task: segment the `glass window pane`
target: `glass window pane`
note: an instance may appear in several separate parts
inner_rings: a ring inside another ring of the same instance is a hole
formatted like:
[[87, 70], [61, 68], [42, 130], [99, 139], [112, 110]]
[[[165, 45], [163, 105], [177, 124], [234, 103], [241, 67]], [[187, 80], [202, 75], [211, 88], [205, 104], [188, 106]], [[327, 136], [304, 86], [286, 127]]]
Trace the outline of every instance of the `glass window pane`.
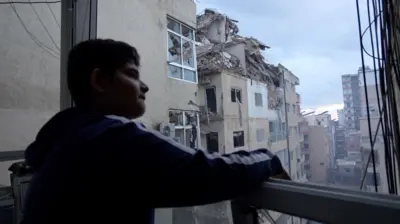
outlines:
[[182, 46], [183, 52], [182, 50], [183, 61], [183, 65], [188, 66], [193, 68], [195, 67], [195, 63], [194, 58], [195, 60], [194, 53], [194, 43], [191, 41], [189, 41], [183, 40]]
[[[24, 4], [0, 5], [0, 12], [1, 17], [0, 28], [0, 125], [0, 151], [24, 150], [35, 138], [39, 130], [48, 119], [59, 111], [60, 85], [60, 44], [61, 2], [52, 4], [36, 4], [28, 5]], [[10, 185], [8, 168], [14, 161], [0, 162], [0, 185]]]
[[184, 79], [188, 81], [195, 82], [196, 82], [197, 78], [196, 80], [196, 72], [191, 70], [185, 69], [184, 70]]
[[168, 62], [172, 62], [176, 63], [181, 64], [181, 38], [178, 36], [172, 33], [168, 32]]
[[185, 144], [184, 131], [183, 129], [175, 129], [175, 139], [174, 137], [175, 141], [176, 141], [182, 144]]
[[185, 144], [186, 146], [190, 147], [191, 140], [192, 134], [192, 129], [185, 129], [185, 135], [186, 133], [185, 139], [186, 137]]
[[180, 67], [175, 66], [171, 65], [168, 65], [168, 76], [171, 77], [181, 79], [183, 78], [182, 73], [182, 68]]
[[186, 26], [182, 25], [182, 35], [192, 40], [194, 39], [194, 33], [193, 29], [190, 28]]
[[239, 103], [243, 102], [242, 101], [241, 94], [241, 90], [236, 90], [236, 98], [237, 98]]
[[176, 21], [172, 19], [168, 18], [167, 21], [167, 27], [168, 29], [180, 34], [181, 32], [180, 23], [179, 23]]
[[236, 102], [236, 90], [235, 89], [231, 89], [231, 102]]

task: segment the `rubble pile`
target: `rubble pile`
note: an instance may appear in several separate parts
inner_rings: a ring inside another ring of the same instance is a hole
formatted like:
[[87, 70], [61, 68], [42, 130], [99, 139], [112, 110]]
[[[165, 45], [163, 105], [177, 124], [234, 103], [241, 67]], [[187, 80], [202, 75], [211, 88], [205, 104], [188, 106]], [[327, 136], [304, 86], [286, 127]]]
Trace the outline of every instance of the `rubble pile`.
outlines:
[[[270, 48], [265, 44], [253, 37], [243, 37], [238, 35], [239, 29], [237, 25], [237, 21], [232, 19], [227, 16], [220, 13], [215, 10], [206, 9], [204, 13], [197, 16], [197, 23], [196, 40], [203, 45], [197, 47], [197, 60], [198, 70], [200, 75], [205, 75], [213, 73], [218, 73], [224, 70], [228, 70], [248, 77], [252, 79], [269, 82], [279, 86], [279, 74], [274, 70], [270, 64], [266, 63], [262, 51]], [[244, 45], [244, 61], [241, 63], [239, 55], [234, 55], [228, 48], [240, 44]], [[243, 63], [246, 63], [246, 69], [243, 68]]]
[[205, 44], [209, 44], [210, 42], [206, 36], [208, 34], [210, 27], [212, 24], [221, 23], [224, 25], [224, 31], [225, 29], [224, 35], [226, 40], [230, 35], [236, 35], [239, 31], [237, 24], [236, 26], [237, 21], [227, 17], [227, 16], [217, 12], [216, 10], [209, 9], [205, 9], [204, 13], [197, 16], [196, 38], [197, 41], [202, 43]]
[[240, 74], [245, 75], [244, 71], [240, 64], [240, 60], [235, 56], [223, 51], [222, 45], [206, 44], [208, 45], [199, 46], [197, 49], [197, 60], [198, 72], [203, 75], [205, 75], [225, 71], [231, 71]]
[[283, 90], [282, 88], [277, 86], [278, 85], [269, 85], [268, 88], [268, 107], [269, 109], [273, 109], [275, 110], [280, 109], [284, 102]]

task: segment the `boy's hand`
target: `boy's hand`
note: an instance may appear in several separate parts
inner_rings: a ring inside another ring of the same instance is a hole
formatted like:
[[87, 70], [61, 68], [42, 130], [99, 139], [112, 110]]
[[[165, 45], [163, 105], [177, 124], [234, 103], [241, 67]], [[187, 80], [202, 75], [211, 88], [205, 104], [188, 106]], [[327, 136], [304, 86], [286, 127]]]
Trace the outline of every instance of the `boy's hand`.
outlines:
[[287, 173], [278, 157], [279, 156], [273, 155], [271, 162], [272, 164], [272, 168], [273, 174], [272, 172], [271, 178], [281, 179], [286, 180], [291, 180], [291, 178], [289, 174]]
[[281, 179], [286, 180], [291, 180], [291, 178], [288, 173], [287, 173], [284, 169], [282, 173], [281, 171], [281, 173], [274, 176], [271, 176], [271, 178]]

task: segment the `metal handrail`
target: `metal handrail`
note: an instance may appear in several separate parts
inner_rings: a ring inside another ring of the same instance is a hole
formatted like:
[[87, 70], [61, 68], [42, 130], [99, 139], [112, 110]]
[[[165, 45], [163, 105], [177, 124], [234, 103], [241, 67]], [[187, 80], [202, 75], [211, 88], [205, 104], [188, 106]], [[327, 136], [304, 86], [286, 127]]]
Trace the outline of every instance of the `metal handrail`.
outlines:
[[4, 162], [8, 161], [19, 160], [24, 158], [24, 154], [25, 150], [17, 150], [15, 151], [0, 151], [0, 162]]
[[246, 203], [257, 208], [264, 209], [268, 209], [299, 217], [325, 223], [335, 223], [346, 224], [361, 223], [365, 224], [382, 223], [400, 223], [400, 197], [398, 196], [366, 192], [313, 184], [309, 184], [279, 180], [272, 180], [265, 183], [259, 191], [243, 199]]

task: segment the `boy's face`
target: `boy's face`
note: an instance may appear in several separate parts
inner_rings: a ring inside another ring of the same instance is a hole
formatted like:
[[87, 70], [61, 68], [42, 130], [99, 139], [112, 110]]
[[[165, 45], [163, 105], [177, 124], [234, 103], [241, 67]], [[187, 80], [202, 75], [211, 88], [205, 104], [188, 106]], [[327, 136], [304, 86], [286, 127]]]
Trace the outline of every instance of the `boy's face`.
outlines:
[[140, 80], [139, 68], [133, 63], [128, 63], [122, 68], [117, 70], [111, 81], [109, 80], [100, 84], [101, 88], [103, 104], [104, 106], [108, 107], [109, 112], [119, 116], [123, 116], [130, 119], [134, 119], [139, 117], [143, 115], [145, 111], [145, 95], [149, 90], [148, 86]]

